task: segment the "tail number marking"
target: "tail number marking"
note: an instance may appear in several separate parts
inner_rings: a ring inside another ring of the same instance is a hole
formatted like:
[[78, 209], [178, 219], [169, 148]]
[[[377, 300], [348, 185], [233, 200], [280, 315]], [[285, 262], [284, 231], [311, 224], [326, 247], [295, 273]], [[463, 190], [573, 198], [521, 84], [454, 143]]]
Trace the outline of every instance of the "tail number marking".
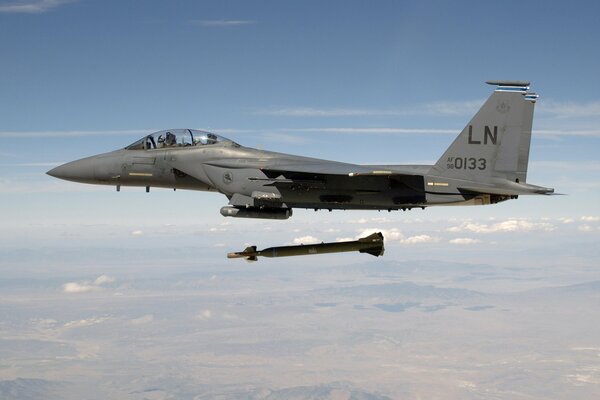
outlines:
[[[494, 145], [497, 143], [498, 133], [498, 127], [493, 125], [493, 131], [487, 124], [484, 128], [483, 142], [484, 146], [488, 144], [488, 142]], [[473, 145], [482, 145], [481, 137], [479, 140], [473, 138], [473, 129], [472, 125], [469, 125], [468, 130], [468, 144]]]
[[462, 157], [449, 157], [447, 161], [447, 169], [453, 169], [474, 170], [476, 169], [481, 170], [485, 170], [487, 167], [487, 160], [484, 158]]

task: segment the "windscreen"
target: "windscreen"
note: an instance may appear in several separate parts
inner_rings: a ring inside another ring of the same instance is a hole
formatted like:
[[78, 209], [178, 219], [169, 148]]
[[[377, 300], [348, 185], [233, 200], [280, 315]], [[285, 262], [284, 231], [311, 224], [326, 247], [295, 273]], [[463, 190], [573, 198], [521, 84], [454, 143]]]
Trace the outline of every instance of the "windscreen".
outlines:
[[129, 150], [149, 150], [167, 148], [177, 148], [195, 146], [201, 146], [212, 145], [225, 142], [235, 143], [228, 139], [219, 135], [206, 131], [190, 129], [173, 129], [155, 132], [137, 141], [125, 148]]

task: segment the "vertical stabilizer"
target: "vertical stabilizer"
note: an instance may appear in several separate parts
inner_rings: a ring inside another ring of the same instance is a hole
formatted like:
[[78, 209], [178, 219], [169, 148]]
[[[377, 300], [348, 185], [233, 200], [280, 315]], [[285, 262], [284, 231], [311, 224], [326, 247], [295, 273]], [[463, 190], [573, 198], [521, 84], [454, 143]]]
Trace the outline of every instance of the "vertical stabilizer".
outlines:
[[525, 182], [527, 173], [534, 106], [538, 97], [535, 93], [529, 92], [529, 82], [515, 81], [488, 81], [487, 84], [496, 85], [496, 89], [439, 160], [432, 169], [431, 174], [444, 177], [474, 181], [485, 182], [495, 177], [504, 178], [512, 181]]

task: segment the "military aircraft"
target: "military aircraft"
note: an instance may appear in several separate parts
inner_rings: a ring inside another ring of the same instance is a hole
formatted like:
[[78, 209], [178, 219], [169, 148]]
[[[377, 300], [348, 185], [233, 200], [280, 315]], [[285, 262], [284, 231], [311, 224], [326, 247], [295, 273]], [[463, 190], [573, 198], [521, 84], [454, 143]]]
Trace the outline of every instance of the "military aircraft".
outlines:
[[534, 106], [539, 95], [529, 91], [529, 81], [487, 81], [495, 90], [438, 161], [433, 165], [363, 165], [331, 161], [248, 148], [214, 133], [192, 129], [171, 129], [150, 134], [123, 149], [78, 160], [61, 165], [47, 172], [51, 176], [75, 182], [116, 186], [117, 191], [122, 186], [156, 187], [220, 192], [228, 198], [229, 204], [220, 209], [222, 216], [250, 218], [285, 219], [291, 217], [293, 208], [313, 209], [404, 210], [442, 205], [484, 205], [497, 203], [523, 195], [551, 195], [555, 190], [526, 183]]

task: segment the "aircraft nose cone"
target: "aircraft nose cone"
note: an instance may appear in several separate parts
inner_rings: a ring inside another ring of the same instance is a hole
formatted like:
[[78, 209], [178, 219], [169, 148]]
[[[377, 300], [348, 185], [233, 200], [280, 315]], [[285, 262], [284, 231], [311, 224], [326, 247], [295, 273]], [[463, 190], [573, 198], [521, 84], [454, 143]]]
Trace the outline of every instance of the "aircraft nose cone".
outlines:
[[86, 183], [93, 182], [95, 178], [94, 173], [94, 165], [91, 157], [67, 163], [54, 168], [48, 171], [47, 174], [54, 177], [66, 180]]
[[56, 167], [46, 172], [46, 174], [56, 178], [61, 178], [62, 176], [62, 172], [63, 168], [61, 168], [65, 165], [61, 165], [61, 166]]

